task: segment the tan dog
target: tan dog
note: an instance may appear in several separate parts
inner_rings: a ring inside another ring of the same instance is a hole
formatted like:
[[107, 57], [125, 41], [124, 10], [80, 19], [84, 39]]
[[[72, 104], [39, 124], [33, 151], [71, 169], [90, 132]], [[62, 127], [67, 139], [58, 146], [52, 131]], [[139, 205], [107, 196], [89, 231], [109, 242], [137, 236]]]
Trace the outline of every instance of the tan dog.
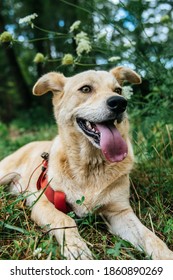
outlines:
[[[40, 194], [36, 186], [40, 171], [39, 165], [41, 160], [40, 155], [44, 152], [49, 152], [48, 176], [52, 189], [61, 191], [65, 193], [67, 202], [75, 213], [81, 217], [99, 206], [98, 212], [102, 214], [107, 220], [111, 232], [130, 242], [138, 248], [143, 250], [154, 259], [173, 259], [173, 254], [161, 240], [141, 223], [135, 215], [129, 204], [129, 174], [133, 165], [133, 153], [128, 134], [128, 119], [125, 111], [127, 102], [121, 95], [123, 81], [127, 80], [132, 83], [137, 84], [141, 82], [140, 77], [131, 69], [124, 67], [116, 67], [109, 72], [103, 71], [87, 71], [68, 78], [59, 73], [51, 72], [40, 78], [34, 87], [33, 93], [38, 96], [52, 91], [55, 118], [58, 124], [59, 135], [51, 142], [33, 142], [23, 147], [0, 162], [0, 184], [10, 184], [13, 192], [18, 192], [27, 188], [27, 193], [34, 193], [27, 198], [28, 205], [32, 205], [32, 218], [39, 226], [49, 226], [62, 248], [63, 255], [68, 259], [91, 259], [92, 255], [89, 249], [79, 234], [74, 220], [64, 213], [56, 209], [44, 194], [34, 203]], [[75, 202], [82, 197], [86, 198], [81, 206]]]

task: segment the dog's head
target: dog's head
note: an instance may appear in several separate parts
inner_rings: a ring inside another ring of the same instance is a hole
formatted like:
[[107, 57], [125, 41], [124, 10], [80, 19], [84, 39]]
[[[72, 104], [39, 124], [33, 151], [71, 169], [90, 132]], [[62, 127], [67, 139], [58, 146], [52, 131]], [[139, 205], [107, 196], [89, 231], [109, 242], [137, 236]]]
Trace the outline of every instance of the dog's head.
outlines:
[[55, 118], [60, 127], [66, 129], [73, 127], [77, 128], [75, 132], [81, 134], [97, 148], [101, 149], [104, 156], [109, 162], [118, 162], [123, 160], [127, 155], [127, 146], [126, 141], [128, 130], [126, 126], [126, 113], [127, 101], [122, 95], [122, 85], [125, 80], [135, 84], [141, 83], [141, 79], [135, 71], [125, 67], [120, 66], [112, 69], [110, 72], [89, 70], [81, 73], [69, 78], [64, 77], [64, 75], [59, 73], [53, 72], [44, 75], [38, 80], [33, 89], [33, 93], [39, 96], [51, 91], [53, 92], [53, 99]]

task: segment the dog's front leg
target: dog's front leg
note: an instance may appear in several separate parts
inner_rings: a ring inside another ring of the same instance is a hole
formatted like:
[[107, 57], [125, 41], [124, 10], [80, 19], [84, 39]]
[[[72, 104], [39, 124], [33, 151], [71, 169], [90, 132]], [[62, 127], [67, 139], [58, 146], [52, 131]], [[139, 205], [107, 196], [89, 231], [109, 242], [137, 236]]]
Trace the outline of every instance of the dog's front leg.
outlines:
[[36, 223], [41, 226], [48, 226], [52, 233], [56, 238], [58, 242], [61, 246], [61, 251], [63, 256], [68, 259], [92, 259], [91, 253], [87, 246], [80, 236], [75, 222], [73, 219], [62, 212], [56, 209], [52, 203], [41, 198], [37, 203], [33, 206], [31, 216]]
[[139, 249], [143, 249], [148, 255], [152, 257], [152, 259], [173, 259], [173, 252], [169, 250], [165, 243], [160, 239], [152, 232], [143, 225], [136, 216], [131, 208], [130, 208], [117, 213], [108, 213], [107, 217], [110, 224], [110, 229], [112, 233], [118, 235], [125, 240], [129, 241], [132, 244]]

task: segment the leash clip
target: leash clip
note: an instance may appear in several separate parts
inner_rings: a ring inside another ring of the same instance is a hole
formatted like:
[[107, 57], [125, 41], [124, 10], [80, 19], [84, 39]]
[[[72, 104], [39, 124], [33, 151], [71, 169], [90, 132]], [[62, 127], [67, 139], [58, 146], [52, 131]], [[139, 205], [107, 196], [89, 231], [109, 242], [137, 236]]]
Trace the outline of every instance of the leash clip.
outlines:
[[42, 158], [44, 159], [42, 165], [43, 163], [42, 168], [42, 172], [45, 172], [48, 166], [48, 162], [49, 154], [45, 152], [44, 151], [41, 155]]

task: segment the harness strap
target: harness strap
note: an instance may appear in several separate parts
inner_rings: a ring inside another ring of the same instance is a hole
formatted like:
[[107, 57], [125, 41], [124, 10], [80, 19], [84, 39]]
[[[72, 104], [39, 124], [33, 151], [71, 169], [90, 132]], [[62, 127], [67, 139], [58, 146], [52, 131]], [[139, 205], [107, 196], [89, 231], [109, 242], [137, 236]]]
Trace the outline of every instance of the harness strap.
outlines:
[[44, 153], [40, 156], [43, 158], [42, 167], [42, 171], [37, 181], [37, 188], [38, 190], [42, 189], [45, 190], [44, 193], [50, 202], [54, 204], [55, 208], [65, 213], [68, 213], [69, 211], [66, 201], [66, 196], [64, 192], [60, 191], [54, 191], [51, 187], [47, 177], [48, 161], [49, 154], [48, 153]]

